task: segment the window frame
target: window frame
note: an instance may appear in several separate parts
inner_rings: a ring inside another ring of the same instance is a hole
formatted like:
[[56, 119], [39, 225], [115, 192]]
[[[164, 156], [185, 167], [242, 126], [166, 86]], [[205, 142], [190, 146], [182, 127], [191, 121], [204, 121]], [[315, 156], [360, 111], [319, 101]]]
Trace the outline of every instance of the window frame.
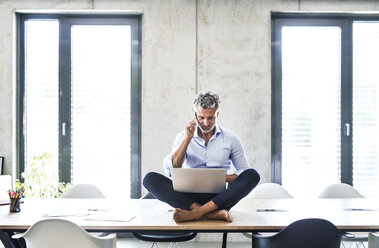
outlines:
[[70, 29], [72, 25], [130, 25], [131, 29], [131, 91], [130, 95], [131, 103], [131, 129], [130, 176], [131, 190], [130, 194], [131, 198], [139, 198], [141, 195], [141, 89], [141, 60], [142, 56], [141, 41], [141, 15], [109, 14], [52, 14], [16, 13], [16, 139], [17, 143], [16, 154], [16, 178], [22, 180], [21, 174], [25, 169], [25, 140], [23, 130], [23, 103], [25, 87], [25, 79], [24, 75], [25, 67], [25, 55], [24, 51], [25, 39], [25, 21], [33, 19], [54, 19], [59, 21], [59, 92], [70, 92], [59, 97], [59, 162], [58, 166], [60, 182], [71, 182], [71, 133], [67, 132], [65, 136], [62, 135], [62, 122], [67, 123], [66, 127], [69, 131], [71, 127], [71, 54]]
[[[352, 98], [353, 66], [353, 54], [352, 37], [353, 23], [357, 21], [379, 21], [379, 14], [331, 13], [295, 13], [273, 12], [271, 15], [271, 74], [272, 78], [271, 85], [271, 134], [271, 181], [281, 184], [282, 180], [281, 174], [282, 170], [281, 138], [282, 132], [282, 126], [281, 111], [282, 101], [281, 97], [282, 89], [282, 84], [281, 79], [282, 75], [281, 60], [281, 28], [284, 26], [318, 26], [329, 23], [334, 26], [341, 26], [341, 182], [353, 185], [353, 165], [352, 142], [354, 133], [352, 124], [353, 106]], [[350, 123], [350, 136], [346, 136], [345, 124]]]

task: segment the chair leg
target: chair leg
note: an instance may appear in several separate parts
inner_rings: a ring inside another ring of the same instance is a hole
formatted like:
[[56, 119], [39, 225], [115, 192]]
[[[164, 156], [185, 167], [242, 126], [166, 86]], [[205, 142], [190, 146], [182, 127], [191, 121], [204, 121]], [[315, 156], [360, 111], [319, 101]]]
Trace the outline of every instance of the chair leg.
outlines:
[[153, 242], [151, 246], [151, 248], [155, 248], [153, 247], [159, 248], [159, 246], [157, 242]]
[[351, 247], [354, 243], [356, 246], [356, 242], [350, 242], [349, 248], [351, 248]]
[[168, 248], [179, 248], [177, 244], [177, 242], [172, 242], [170, 243]]
[[356, 247], [359, 248], [361, 246], [364, 248], [365, 248], [364, 242], [360, 241], [362, 242], [357, 242]]
[[224, 232], [223, 235], [222, 248], [226, 248], [227, 244], [227, 232]]

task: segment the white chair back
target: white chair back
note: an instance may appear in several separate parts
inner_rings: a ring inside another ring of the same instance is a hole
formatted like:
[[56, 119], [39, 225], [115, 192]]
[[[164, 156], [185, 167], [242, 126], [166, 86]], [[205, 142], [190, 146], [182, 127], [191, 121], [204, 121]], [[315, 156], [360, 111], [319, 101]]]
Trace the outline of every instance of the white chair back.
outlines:
[[86, 199], [95, 198], [105, 198], [104, 194], [95, 186], [90, 184], [77, 184], [75, 185], [74, 185], [70, 188], [63, 194], [62, 194], [61, 198], [88, 198]]
[[338, 183], [336, 184], [332, 184], [325, 188], [319, 196], [319, 198], [364, 198], [364, 196], [362, 195], [354, 188], [351, 185], [343, 183]]
[[279, 184], [275, 183], [262, 183], [255, 187], [249, 195], [249, 197], [257, 199], [290, 199], [294, 197], [284, 188]]
[[[248, 196], [249, 198], [260, 199], [292, 199], [293, 197], [288, 191], [279, 184], [275, 183], [263, 183], [258, 185], [251, 191], [251, 192]], [[242, 235], [249, 239], [251, 239], [253, 234], [249, 233], [242, 233]], [[272, 232], [267, 234], [272, 235]]]
[[15, 239], [24, 238], [28, 248], [103, 248], [116, 248], [116, 234], [110, 234], [104, 237], [96, 237], [91, 235], [78, 225], [70, 221], [62, 219], [45, 219], [39, 221], [34, 224], [24, 233], [16, 234], [11, 237]]
[[[343, 183], [336, 183], [338, 184], [333, 184], [326, 187], [319, 196], [319, 198], [364, 198], [364, 196], [360, 194], [357, 190], [350, 185]], [[366, 232], [360, 233], [362, 232], [358, 233], [349, 233], [355, 236], [351, 238], [347, 236], [347, 237], [342, 236], [342, 241], [345, 242], [355, 242], [357, 248], [361, 244], [362, 244], [364, 248], [363, 242], [368, 242], [368, 233]]]
[[368, 242], [368, 248], [379, 248], [379, 233], [369, 233]]

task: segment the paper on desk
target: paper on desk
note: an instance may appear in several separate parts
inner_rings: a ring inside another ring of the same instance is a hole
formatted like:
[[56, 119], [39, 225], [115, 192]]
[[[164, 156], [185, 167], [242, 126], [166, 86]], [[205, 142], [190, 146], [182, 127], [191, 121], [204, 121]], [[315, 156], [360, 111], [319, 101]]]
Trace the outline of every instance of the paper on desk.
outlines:
[[7, 205], [11, 204], [10, 203], [9, 197], [8, 199], [0, 199], [0, 206]]
[[279, 209], [267, 208], [264, 208], [260, 209], [256, 209], [257, 212], [287, 212], [290, 210], [284, 209]]
[[85, 220], [104, 221], [123, 222], [128, 222], [135, 218], [135, 216], [133, 215], [128, 214], [124, 213], [104, 212], [98, 212], [85, 217]]
[[[9, 205], [10, 203], [9, 197], [8, 199], [2, 200], [4, 199], [0, 199], [0, 206]], [[21, 200], [21, 203], [24, 203], [24, 200]]]
[[376, 211], [379, 209], [375, 208], [344, 208], [345, 211]]
[[89, 215], [90, 214], [86, 211], [88, 210], [74, 209], [57, 209], [55, 210], [51, 210], [44, 212], [42, 216], [45, 217], [80, 217]]

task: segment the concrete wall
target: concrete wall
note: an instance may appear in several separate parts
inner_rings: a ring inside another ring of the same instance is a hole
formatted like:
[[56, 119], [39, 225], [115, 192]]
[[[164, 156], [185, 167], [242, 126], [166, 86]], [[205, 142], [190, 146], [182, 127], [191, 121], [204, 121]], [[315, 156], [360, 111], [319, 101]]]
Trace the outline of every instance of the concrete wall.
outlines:
[[222, 104], [220, 116], [220, 124], [233, 130], [242, 138], [250, 165], [260, 172], [263, 182], [270, 181], [271, 117], [271, 46], [270, 11], [372, 11], [379, 10], [378, 0], [264, 0], [0, 0], [0, 156], [6, 156], [5, 174], [13, 174], [15, 138], [13, 113], [15, 108], [13, 58], [13, 26], [14, 10], [23, 9], [56, 9], [60, 10], [85, 9], [103, 9], [138, 10], [143, 12], [142, 38], [142, 175], [149, 171], [162, 171], [162, 159], [170, 152], [171, 144], [175, 136], [192, 117], [191, 103], [194, 96], [199, 90], [211, 89], [220, 94]]

